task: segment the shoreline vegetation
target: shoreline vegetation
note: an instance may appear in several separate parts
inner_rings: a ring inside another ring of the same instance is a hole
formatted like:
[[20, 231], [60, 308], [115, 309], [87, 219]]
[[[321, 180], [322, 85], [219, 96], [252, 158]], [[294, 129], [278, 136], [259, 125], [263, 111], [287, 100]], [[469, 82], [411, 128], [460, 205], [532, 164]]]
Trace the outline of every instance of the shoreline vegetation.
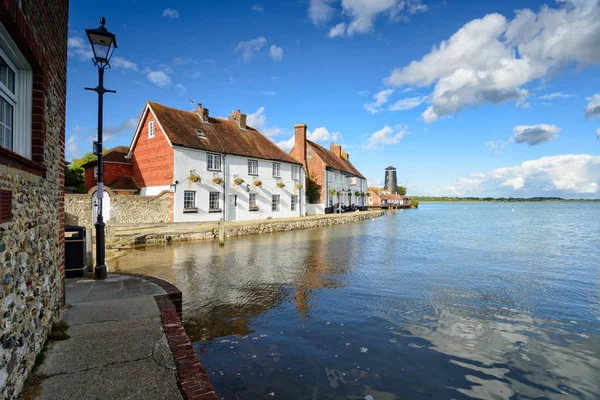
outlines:
[[566, 199], [558, 197], [542, 197], [520, 198], [508, 197], [510, 198], [476, 197], [449, 197], [411, 196], [411, 200], [417, 200], [420, 202], [600, 202], [600, 199]]

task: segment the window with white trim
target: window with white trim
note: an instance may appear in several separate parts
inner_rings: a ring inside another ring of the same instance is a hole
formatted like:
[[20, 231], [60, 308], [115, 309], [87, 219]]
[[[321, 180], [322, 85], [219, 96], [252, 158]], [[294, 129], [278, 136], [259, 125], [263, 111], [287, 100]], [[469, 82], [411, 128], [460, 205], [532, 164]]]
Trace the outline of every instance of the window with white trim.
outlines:
[[249, 196], [249, 211], [258, 211], [257, 199], [256, 198], [256, 193], [250, 193]]
[[209, 195], [209, 211], [220, 211], [220, 193], [218, 192], [210, 192]]
[[2, 24], [0, 22], [0, 147], [10, 150], [24, 157], [31, 158], [32, 98], [32, 74], [31, 67], [14, 42]]
[[272, 195], [272, 212], [276, 212], [280, 211], [280, 195]]
[[221, 171], [221, 155], [217, 154], [209, 153], [207, 153], [207, 169], [210, 171]]
[[184, 212], [190, 212], [197, 211], [196, 202], [196, 192], [194, 191], [186, 191], [188, 190], [184, 191]]
[[298, 195], [292, 195], [291, 198], [291, 211], [295, 211], [297, 206], [298, 200]]
[[299, 180], [300, 174], [300, 167], [298, 166], [292, 166], [292, 179], [295, 180]]
[[155, 122], [154, 120], [150, 120], [148, 124], [148, 138], [154, 138], [155, 136]]
[[279, 163], [274, 162], [273, 165], [273, 177], [281, 177], [281, 164]]
[[256, 160], [248, 160], [248, 174], [251, 175], [258, 175], [258, 161]]

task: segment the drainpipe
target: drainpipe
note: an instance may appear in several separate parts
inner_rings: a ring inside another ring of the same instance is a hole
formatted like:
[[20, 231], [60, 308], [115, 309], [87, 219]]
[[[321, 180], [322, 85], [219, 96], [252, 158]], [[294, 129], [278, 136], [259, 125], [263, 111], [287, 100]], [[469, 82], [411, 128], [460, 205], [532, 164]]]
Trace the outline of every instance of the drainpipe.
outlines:
[[227, 193], [227, 189], [228, 185], [227, 176], [226, 155], [228, 154], [223, 154], [223, 171], [224, 179], [223, 177], [224, 183], [223, 181], [224, 186], [223, 195], [224, 193], [223, 201], [224, 199], [223, 208], [223, 221], [226, 222], [226, 217]]

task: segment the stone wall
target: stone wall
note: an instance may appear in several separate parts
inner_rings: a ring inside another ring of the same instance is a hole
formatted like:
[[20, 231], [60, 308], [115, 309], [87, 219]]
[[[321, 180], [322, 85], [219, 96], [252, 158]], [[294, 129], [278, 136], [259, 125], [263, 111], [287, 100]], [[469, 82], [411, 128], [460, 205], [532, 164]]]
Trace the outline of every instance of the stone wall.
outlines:
[[[11, 193], [10, 211], [13, 215], [0, 224], [0, 374], [0, 399], [14, 399], [20, 391], [37, 355], [43, 347], [52, 323], [59, 315], [63, 297], [64, 255], [64, 229], [63, 206], [64, 180], [64, 135], [65, 125], [68, 0], [3, 0], [0, 5], [0, 20], [32, 68], [32, 125], [31, 158], [26, 158], [0, 147], [0, 188]], [[17, 124], [23, 122], [15, 118]]]
[[[124, 224], [141, 223], [159, 223], [172, 221], [173, 213], [173, 193], [165, 191], [156, 196], [126, 195], [116, 195], [109, 191], [110, 199], [110, 220], [106, 222], [109, 224], [120, 223]], [[92, 220], [92, 197], [95, 196], [95, 188], [87, 194], [65, 194], [65, 217], [67, 225], [78, 225], [91, 227], [96, 222]]]

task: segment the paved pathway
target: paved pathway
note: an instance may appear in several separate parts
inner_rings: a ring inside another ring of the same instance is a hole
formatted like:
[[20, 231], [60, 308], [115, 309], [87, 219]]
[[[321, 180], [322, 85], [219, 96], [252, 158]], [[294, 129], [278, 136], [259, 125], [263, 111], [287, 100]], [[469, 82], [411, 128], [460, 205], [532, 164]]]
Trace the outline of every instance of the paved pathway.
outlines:
[[36, 373], [44, 376], [37, 399], [166, 399], [182, 399], [177, 383], [175, 364], [162, 327], [159, 309], [153, 296], [166, 293], [162, 288], [145, 280], [129, 276], [109, 275], [108, 279], [101, 281], [86, 279], [66, 280], [66, 303], [72, 306], [63, 312], [63, 320], [69, 324], [69, 339], [52, 343], [49, 347], [45, 360]]

